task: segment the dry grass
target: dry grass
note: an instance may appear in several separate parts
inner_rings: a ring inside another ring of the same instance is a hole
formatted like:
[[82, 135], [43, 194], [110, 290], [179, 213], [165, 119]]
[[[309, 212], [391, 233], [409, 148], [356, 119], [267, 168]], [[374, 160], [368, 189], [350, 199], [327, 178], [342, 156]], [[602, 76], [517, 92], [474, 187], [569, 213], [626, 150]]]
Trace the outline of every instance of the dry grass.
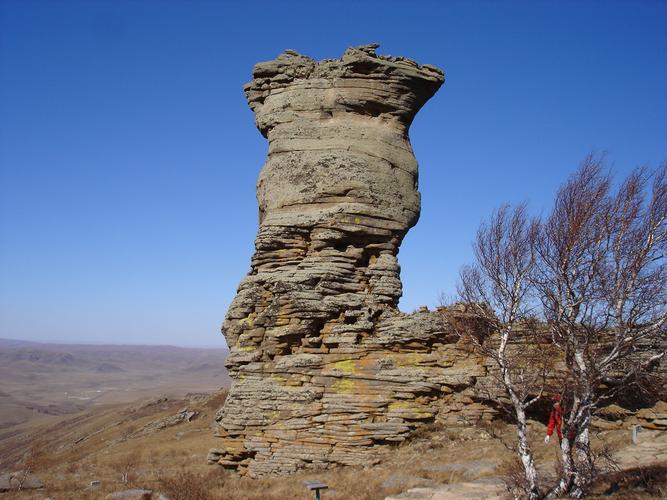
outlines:
[[618, 471], [602, 475], [594, 484], [592, 490], [593, 493], [592, 498], [607, 498], [611, 497], [627, 499], [667, 498], [667, 464], [657, 464]]
[[[44, 453], [35, 453], [33, 470], [47, 487], [33, 498], [53, 497], [59, 500], [76, 499], [101, 499], [112, 492], [136, 487], [162, 492], [172, 500], [211, 499], [247, 500], [262, 499], [274, 500], [295, 499], [311, 500], [314, 496], [304, 485], [302, 481], [316, 479], [329, 485], [322, 499], [375, 500], [398, 494], [411, 488], [467, 481], [486, 476], [511, 476], [513, 452], [504, 445], [513, 441], [514, 429], [502, 423], [486, 428], [452, 429], [434, 424], [421, 429], [410, 442], [388, 449], [382, 457], [382, 463], [372, 467], [336, 468], [314, 472], [303, 472], [289, 476], [252, 479], [206, 464], [207, 449], [215, 445], [211, 428], [215, 413], [226, 395], [221, 393], [207, 398], [200, 397], [102, 409], [75, 417], [58, 428], [46, 427], [33, 434], [50, 440], [39, 444]], [[141, 436], [134, 433], [149, 423], [174, 414], [185, 405], [199, 413], [198, 419]], [[540, 440], [536, 445], [536, 459], [552, 470], [557, 458], [556, 446], [544, 446]], [[605, 436], [606, 441], [618, 447], [628, 440], [627, 433]], [[544, 432], [544, 425], [531, 423], [530, 434], [540, 439]], [[475, 472], [475, 464], [506, 463], [495, 471], [482, 468]], [[618, 481], [620, 490], [637, 489], [636, 483]], [[18, 455], [28, 458], [26, 445], [29, 437], [24, 436]], [[31, 498], [30, 494], [16, 495], [10, 492], [2, 499]], [[95, 490], [88, 487], [93, 479], [102, 482]], [[664, 487], [655, 482], [655, 491], [663, 492]]]
[[502, 477], [505, 483], [507, 489], [515, 498], [520, 498], [525, 489], [526, 482], [525, 477], [524, 468], [519, 459], [518, 456], [511, 456], [499, 464], [498, 470], [500, 477]]
[[112, 468], [118, 475], [123, 484], [133, 483], [137, 481], [139, 467], [142, 463], [142, 454], [140, 450], [136, 449], [126, 453], [118, 458], [110, 464]]
[[[477, 460], [494, 453], [505, 453], [504, 448], [488, 438], [480, 439], [479, 431], [457, 432], [434, 425], [421, 430], [410, 443], [391, 448], [385, 455], [383, 463], [371, 468], [337, 468], [315, 472], [303, 472], [286, 477], [272, 477], [252, 479], [206, 465], [206, 451], [213, 445], [210, 426], [216, 410], [224, 401], [225, 394], [221, 393], [194, 403], [181, 400], [162, 403], [100, 410], [94, 413], [76, 417], [76, 423], [65, 422], [61, 430], [51, 429], [51, 442], [41, 445], [49, 452], [35, 472], [46, 485], [44, 493], [58, 499], [81, 498], [92, 499], [103, 498], [110, 492], [136, 487], [163, 492], [172, 500], [208, 499], [223, 498], [233, 500], [272, 499], [312, 499], [313, 495], [303, 484], [304, 480], [319, 479], [330, 486], [322, 498], [373, 500], [399, 493], [413, 487], [461, 480], [461, 472], [432, 470], [430, 466], [454, 460]], [[140, 437], [132, 437], [128, 430], [136, 431], [148, 423], [172, 414], [185, 405], [201, 413], [196, 420]], [[92, 480], [101, 481], [100, 486], [93, 490], [88, 487]]]
[[190, 471], [183, 469], [172, 475], [164, 477], [159, 480], [159, 490], [171, 500], [212, 500], [219, 497], [214, 496], [216, 491], [224, 491], [225, 480], [222, 474], [209, 473], [206, 475], [198, 475]]

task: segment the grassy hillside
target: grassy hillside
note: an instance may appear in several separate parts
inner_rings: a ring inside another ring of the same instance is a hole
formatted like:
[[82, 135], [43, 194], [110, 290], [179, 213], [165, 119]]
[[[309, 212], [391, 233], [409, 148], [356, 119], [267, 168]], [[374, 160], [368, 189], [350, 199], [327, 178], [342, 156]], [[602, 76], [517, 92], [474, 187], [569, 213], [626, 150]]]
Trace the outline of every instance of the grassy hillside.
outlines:
[[[143, 488], [166, 494], [172, 500], [312, 499], [314, 495], [306, 489], [302, 481], [316, 479], [330, 485], [323, 498], [371, 500], [412, 491], [411, 495], [449, 494], [435, 498], [460, 498], [470, 494], [502, 494], [505, 490], [504, 481], [517, 472], [514, 456], [507, 446], [513, 442], [513, 428], [501, 422], [490, 428], [445, 429], [434, 426], [394, 449], [379, 465], [367, 468], [336, 468], [326, 471], [304, 472], [286, 477], [272, 477], [254, 480], [206, 464], [207, 449], [215, 445], [213, 425], [216, 410], [224, 403], [226, 390], [206, 394], [192, 394], [178, 398], [159, 397], [128, 404], [99, 405], [72, 416], [62, 416], [47, 424], [36, 424], [0, 442], [0, 472], [29, 467], [46, 486], [42, 491], [3, 494], [3, 498], [102, 499], [110, 493], [135, 488]], [[617, 466], [631, 471], [604, 478], [597, 487], [598, 494], [606, 492], [617, 498], [654, 498], [667, 492], [664, 479], [667, 449], [667, 434], [659, 431], [646, 431], [639, 445], [633, 445], [626, 430], [601, 432], [595, 436], [595, 447], [607, 447], [617, 458]], [[543, 445], [544, 425], [531, 421], [530, 433], [535, 438], [538, 462], [547, 476], [556, 466], [556, 446]], [[91, 481], [100, 481], [99, 487], [90, 488]]]

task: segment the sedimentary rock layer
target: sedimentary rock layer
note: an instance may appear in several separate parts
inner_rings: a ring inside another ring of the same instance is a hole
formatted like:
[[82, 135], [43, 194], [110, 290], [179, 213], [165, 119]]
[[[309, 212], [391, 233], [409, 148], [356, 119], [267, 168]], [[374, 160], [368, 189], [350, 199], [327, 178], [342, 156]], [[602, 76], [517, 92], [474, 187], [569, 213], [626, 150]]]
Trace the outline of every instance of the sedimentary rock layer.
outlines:
[[451, 388], [469, 385], [477, 369], [448, 337], [446, 323], [431, 313], [403, 316], [395, 309], [402, 292], [397, 255], [401, 240], [418, 219], [420, 211], [417, 164], [408, 137], [408, 129], [416, 113], [445, 81], [441, 70], [400, 57], [378, 56], [373, 45], [348, 49], [340, 59], [317, 61], [288, 50], [273, 61], [257, 64], [245, 91], [259, 130], [269, 141], [268, 157], [257, 182], [260, 224], [249, 274], [243, 279], [222, 327], [231, 351], [226, 364], [234, 381], [224, 407], [218, 413], [220, 445], [209, 454], [210, 461], [254, 475], [288, 472], [304, 467], [326, 467], [332, 464], [371, 463], [385, 444], [402, 440], [422, 422], [432, 421]]
[[[249, 274], [243, 279], [222, 327], [231, 351], [226, 364], [234, 381], [224, 406], [217, 414], [219, 444], [209, 452], [209, 461], [253, 476], [292, 472], [302, 468], [325, 468], [338, 464], [370, 465], [378, 461], [391, 443], [403, 441], [419, 426], [436, 420], [453, 425], [491, 418], [504, 394], [494, 374], [493, 362], [474, 353], [453, 330], [485, 334], [483, 326], [461, 308], [432, 312], [425, 310], [406, 316], [395, 309], [402, 292], [397, 255], [402, 238], [417, 221], [420, 211], [417, 164], [407, 134], [414, 116], [445, 80], [440, 70], [402, 58], [379, 56], [374, 45], [348, 49], [340, 59], [316, 61], [288, 50], [273, 61], [257, 64], [245, 91], [259, 130], [269, 140], [269, 153], [257, 184], [260, 224]], [[508, 349], [530, 369], [533, 357], [551, 356], [555, 376], [562, 367], [557, 353], [550, 354], [548, 335], [522, 338], [520, 331]], [[662, 412], [647, 413], [651, 425], [661, 425]], [[546, 382], [558, 390], [557, 378]]]

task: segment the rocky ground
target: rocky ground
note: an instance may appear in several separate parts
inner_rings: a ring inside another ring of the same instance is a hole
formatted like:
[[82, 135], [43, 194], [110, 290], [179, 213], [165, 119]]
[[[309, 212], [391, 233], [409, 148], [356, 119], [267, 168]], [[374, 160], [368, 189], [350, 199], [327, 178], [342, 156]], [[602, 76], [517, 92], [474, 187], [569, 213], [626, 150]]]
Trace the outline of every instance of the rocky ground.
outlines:
[[[650, 498], [667, 496], [667, 432], [655, 430], [642, 430], [633, 442], [631, 425], [611, 430], [596, 430], [594, 445], [599, 452], [603, 449], [609, 450], [611, 457], [610, 461], [604, 465], [606, 471], [592, 488], [591, 497]], [[450, 471], [459, 474], [457, 479], [446, 484], [430, 485], [426, 484], [406, 490], [400, 494], [387, 497], [386, 500], [442, 500], [508, 498], [507, 483], [511, 459], [509, 454], [504, 456], [503, 463], [487, 459], [428, 465], [424, 470]], [[557, 448], [553, 444], [545, 446], [537, 443], [537, 456], [544, 487], [548, 484], [553, 484], [554, 472], [558, 465]], [[506, 442], [511, 440], [511, 429], [507, 426], [496, 438]], [[626, 477], [632, 477], [635, 472], [640, 476], [646, 476], [646, 484], [642, 484], [642, 478], [638, 481], [628, 481]], [[655, 484], [647, 477], [655, 470], [662, 479], [653, 480]], [[533, 434], [540, 434], [542, 427], [538, 424], [532, 423]], [[484, 439], [482, 434], [476, 440]], [[492, 452], [489, 456], [499, 456]]]

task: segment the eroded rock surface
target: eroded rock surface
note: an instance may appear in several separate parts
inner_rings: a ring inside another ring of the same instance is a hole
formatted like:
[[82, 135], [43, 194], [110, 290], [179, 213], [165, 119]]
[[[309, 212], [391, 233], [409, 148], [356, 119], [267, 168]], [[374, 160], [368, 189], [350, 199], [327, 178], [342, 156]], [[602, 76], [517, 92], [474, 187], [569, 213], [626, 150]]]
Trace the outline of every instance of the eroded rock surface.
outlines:
[[454, 339], [446, 322], [437, 314], [426, 311], [406, 316], [395, 309], [402, 292], [397, 255], [401, 240], [418, 219], [420, 211], [417, 164], [408, 137], [408, 129], [416, 113], [445, 81], [441, 70], [403, 58], [376, 55], [376, 45], [348, 49], [341, 59], [317, 61], [288, 50], [273, 61], [257, 64], [245, 91], [259, 130], [269, 140], [269, 153], [257, 184], [260, 224], [250, 273], [243, 279], [222, 327], [231, 351], [226, 364], [234, 381], [224, 407], [217, 414], [219, 445], [209, 453], [209, 461], [253, 475], [291, 472], [301, 468], [325, 468], [333, 464], [370, 464], [376, 461], [387, 444], [402, 441], [419, 426], [447, 413], [454, 415], [465, 405], [467, 415], [481, 416], [487, 410], [468, 399], [464, 389], [485, 373], [485, 366]]

